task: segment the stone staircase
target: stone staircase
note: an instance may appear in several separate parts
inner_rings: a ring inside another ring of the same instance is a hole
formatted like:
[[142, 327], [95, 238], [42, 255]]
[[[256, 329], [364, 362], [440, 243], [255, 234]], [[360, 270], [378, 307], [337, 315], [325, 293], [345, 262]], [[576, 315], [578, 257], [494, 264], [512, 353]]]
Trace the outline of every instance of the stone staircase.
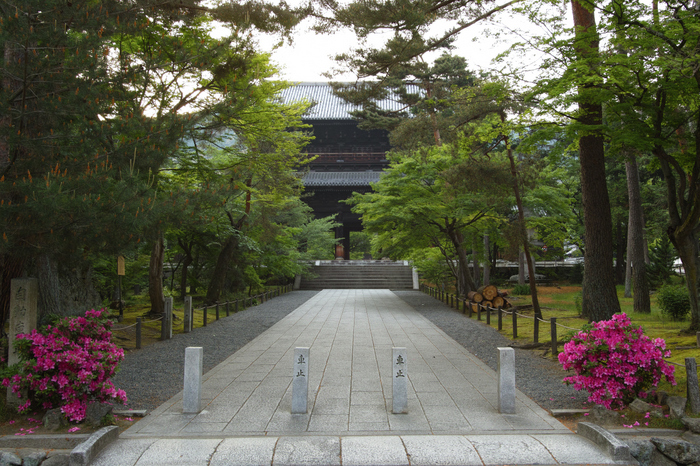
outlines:
[[362, 261], [318, 261], [310, 268], [310, 273], [301, 278], [300, 289], [305, 290], [340, 289], [376, 289], [409, 290], [413, 289], [413, 282], [412, 267], [403, 261], [380, 261], [364, 260]]

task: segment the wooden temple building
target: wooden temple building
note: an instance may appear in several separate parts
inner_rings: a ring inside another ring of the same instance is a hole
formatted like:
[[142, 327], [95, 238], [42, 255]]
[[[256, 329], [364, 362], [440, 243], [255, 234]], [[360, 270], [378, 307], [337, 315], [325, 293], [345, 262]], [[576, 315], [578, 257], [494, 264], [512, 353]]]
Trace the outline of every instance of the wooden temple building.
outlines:
[[[343, 249], [337, 248], [336, 257], [349, 260], [349, 240], [351, 232], [362, 230], [361, 217], [351, 211], [352, 206], [339, 201], [350, 198], [353, 192], [363, 193], [371, 191], [370, 183], [378, 181], [382, 172], [388, 165], [386, 153], [390, 148], [387, 131], [381, 130], [364, 131], [360, 129], [349, 113], [357, 108], [334, 95], [331, 86], [326, 83], [301, 83], [284, 91], [281, 97], [288, 102], [301, 101], [305, 100], [314, 103], [302, 120], [312, 126], [312, 132], [315, 138], [304, 150], [317, 158], [305, 167], [308, 171], [302, 176], [306, 194], [304, 201], [311, 207], [318, 218], [334, 215], [341, 226], [336, 229], [336, 238], [342, 238]], [[391, 107], [398, 104], [388, 101], [381, 106]]]

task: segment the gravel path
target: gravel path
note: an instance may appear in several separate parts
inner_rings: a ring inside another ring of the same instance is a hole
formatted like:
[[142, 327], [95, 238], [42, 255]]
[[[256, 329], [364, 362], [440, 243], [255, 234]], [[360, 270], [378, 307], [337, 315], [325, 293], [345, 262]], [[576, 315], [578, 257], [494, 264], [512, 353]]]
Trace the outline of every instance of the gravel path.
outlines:
[[115, 386], [126, 391], [128, 399], [127, 408], [152, 410], [182, 390], [184, 375], [184, 361], [185, 347], [200, 346], [204, 348], [203, 372], [205, 373], [227, 358], [319, 292], [317, 291], [294, 291], [277, 297], [259, 305], [234, 314], [229, 317], [211, 322], [205, 327], [196, 328], [193, 332], [186, 334], [176, 334], [171, 340], [158, 342], [126, 355], [118, 373], [113, 379]]
[[[497, 347], [507, 347], [513, 342], [501, 335], [495, 328], [487, 326], [484, 322], [477, 321], [475, 317], [471, 319], [424, 293], [411, 291], [395, 291], [394, 293], [469, 351], [494, 370], [497, 370]], [[575, 409], [584, 408], [589, 394], [584, 391], [578, 392], [561, 381], [567, 375], [555, 361], [541, 357], [539, 351], [515, 349], [516, 373], [516, 387], [546, 409]]]
[[[152, 410], [179, 392], [182, 386], [185, 348], [189, 346], [204, 346], [204, 373], [211, 369], [315, 295], [318, 291], [294, 291], [210, 324], [187, 334], [179, 334], [169, 341], [159, 342], [127, 355], [118, 374], [113, 380], [116, 386], [125, 390], [129, 398], [128, 408]], [[508, 346], [511, 342], [493, 329], [450, 308], [424, 293], [413, 291], [395, 291], [398, 296], [493, 369], [497, 368], [497, 347]], [[588, 394], [576, 391], [561, 382], [564, 374], [557, 363], [545, 359], [530, 351], [516, 349], [516, 384], [518, 388], [546, 409], [559, 408], [581, 408]]]

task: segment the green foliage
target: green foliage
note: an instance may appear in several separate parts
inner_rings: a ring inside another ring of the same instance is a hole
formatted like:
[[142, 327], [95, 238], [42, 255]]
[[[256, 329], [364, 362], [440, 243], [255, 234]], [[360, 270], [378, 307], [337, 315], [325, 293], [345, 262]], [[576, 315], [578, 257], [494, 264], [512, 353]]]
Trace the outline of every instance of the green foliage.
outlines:
[[663, 313], [667, 315], [672, 319], [678, 321], [686, 319], [690, 311], [690, 299], [688, 290], [685, 286], [675, 285], [664, 285], [657, 291], [657, 302]]
[[530, 285], [528, 284], [517, 284], [513, 287], [512, 291], [512, 295], [522, 295], [524, 296], [532, 294], [531, 293]]
[[670, 281], [671, 277], [675, 275], [673, 268], [674, 262], [677, 256], [668, 237], [665, 235], [652, 244], [649, 251], [649, 263], [646, 268], [648, 278], [651, 286], [658, 287]]
[[443, 286], [454, 280], [453, 272], [440, 252], [434, 248], [428, 248], [415, 251], [411, 258], [420, 276], [428, 282], [439, 286]]

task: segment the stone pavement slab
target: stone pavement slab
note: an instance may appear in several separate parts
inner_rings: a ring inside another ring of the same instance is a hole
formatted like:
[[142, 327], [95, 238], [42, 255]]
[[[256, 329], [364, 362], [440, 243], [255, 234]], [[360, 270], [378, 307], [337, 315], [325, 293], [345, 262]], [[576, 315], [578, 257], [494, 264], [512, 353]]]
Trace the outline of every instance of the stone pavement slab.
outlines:
[[[183, 414], [181, 392], [122, 434], [122, 438], [146, 436], [152, 437], [218, 435], [263, 435], [307, 432], [340, 435], [370, 433], [466, 433], [490, 431], [567, 431], [565, 427], [522, 393], [517, 390], [515, 415], [498, 414], [497, 376], [493, 371], [388, 290], [324, 290], [203, 376], [203, 409], [198, 415]], [[310, 347], [308, 415], [292, 414], [292, 372], [296, 347]], [[408, 414], [392, 414], [392, 347], [405, 347], [408, 360], [407, 393]]]
[[[324, 290], [203, 376], [202, 412], [184, 415], [181, 392], [126, 431], [93, 463], [98, 465], [195, 464], [507, 464], [611, 463], [592, 442], [576, 435], [517, 389], [515, 395], [515, 414], [498, 413], [497, 374], [389, 290]], [[295, 348], [299, 347], [310, 347], [308, 374], [308, 413], [292, 414], [292, 374]], [[392, 414], [393, 347], [406, 347], [408, 414]]]
[[619, 464], [603, 454], [595, 444], [575, 434], [493, 434], [478, 435], [423, 435], [329, 436], [319, 435], [213, 438], [120, 439], [95, 459], [91, 466], [199, 465], [223, 466], [269, 464], [273, 466], [300, 465], [342, 465], [346, 466], [413, 465], [487, 465]]

